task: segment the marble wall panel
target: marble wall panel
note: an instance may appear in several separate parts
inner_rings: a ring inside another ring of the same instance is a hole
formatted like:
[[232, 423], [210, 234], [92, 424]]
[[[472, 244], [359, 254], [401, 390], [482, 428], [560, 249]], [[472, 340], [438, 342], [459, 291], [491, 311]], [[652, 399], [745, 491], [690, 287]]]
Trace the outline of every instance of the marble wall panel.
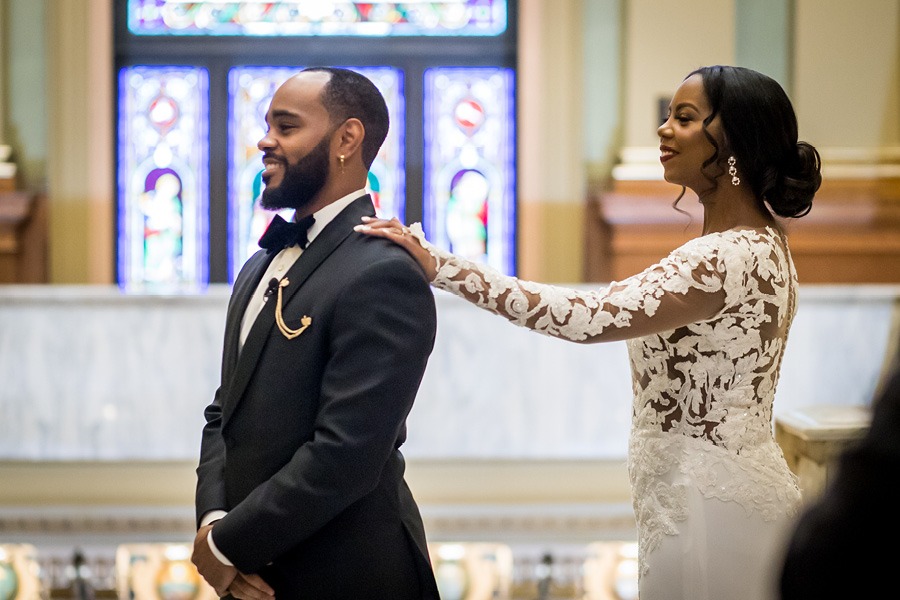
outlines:
[[218, 380], [227, 294], [217, 293], [191, 297], [124, 296], [114, 289], [43, 287], [0, 290], [0, 457], [20, 459], [177, 459], [198, 455], [203, 407], [211, 400]]
[[[123, 295], [113, 288], [0, 287], [0, 460], [189, 460], [197, 458], [203, 408], [212, 399], [218, 380], [228, 287], [212, 287], [206, 294], [193, 296]], [[624, 343], [582, 346], [534, 334], [438, 291], [438, 339], [409, 422], [409, 438], [404, 450], [409, 458], [620, 459], [626, 454], [631, 408], [631, 383]], [[775, 412], [816, 404], [869, 404], [897, 332], [899, 287], [873, 286], [808, 286], [801, 289], [798, 315], [787, 347]]]

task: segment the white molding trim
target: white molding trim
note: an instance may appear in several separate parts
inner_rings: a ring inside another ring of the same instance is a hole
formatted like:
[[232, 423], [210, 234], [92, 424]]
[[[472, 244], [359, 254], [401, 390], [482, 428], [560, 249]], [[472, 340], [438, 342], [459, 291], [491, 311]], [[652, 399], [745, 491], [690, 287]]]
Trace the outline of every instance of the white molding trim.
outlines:
[[877, 179], [900, 178], [900, 164], [838, 164], [827, 162], [823, 157], [822, 173], [824, 178], [831, 179]]
[[823, 162], [869, 164], [882, 164], [887, 163], [900, 162], [900, 146], [886, 146], [882, 147], [827, 147], [817, 148], [821, 157]]
[[636, 525], [632, 505], [625, 503], [598, 503], [592, 504], [455, 505], [425, 505], [420, 507], [428, 538], [437, 541], [468, 541], [476, 539], [485, 539], [507, 543], [563, 542], [570, 543], [589, 543], [602, 540], [636, 539]]
[[612, 172], [612, 176], [614, 180], [624, 181], [645, 180], [660, 181], [664, 180], [662, 164], [653, 165], [649, 164], [621, 164], [613, 167]]
[[642, 147], [623, 147], [620, 152], [622, 165], [651, 164], [659, 164], [660, 151], [658, 146]]
[[[632, 506], [626, 503], [602, 503], [580, 504], [562, 503], [558, 504], [421, 505], [420, 509], [429, 539], [435, 541], [479, 541], [488, 540], [506, 543], [536, 543], [541, 542], [590, 543], [595, 541], [633, 539], [637, 534]], [[0, 535], [5, 539], [69, 538], [74, 543], [83, 538], [124, 539], [190, 538], [195, 530], [193, 508], [189, 506], [61, 506], [0, 507]]]
[[[824, 177], [832, 179], [865, 179], [900, 178], [900, 146], [887, 146], [883, 147], [828, 147], [818, 148], [823, 163], [822, 170]], [[663, 169], [659, 161], [659, 151], [657, 147], [623, 147], [620, 152], [621, 163], [613, 167], [612, 174], [614, 180], [630, 181], [639, 180], [663, 180]]]

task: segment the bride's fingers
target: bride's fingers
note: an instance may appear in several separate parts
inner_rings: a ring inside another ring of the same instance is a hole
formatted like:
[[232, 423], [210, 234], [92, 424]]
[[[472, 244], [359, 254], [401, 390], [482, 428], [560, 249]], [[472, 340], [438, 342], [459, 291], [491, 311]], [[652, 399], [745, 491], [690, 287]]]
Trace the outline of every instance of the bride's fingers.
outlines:
[[409, 251], [413, 256], [425, 269], [429, 277], [433, 279], [436, 275], [436, 260], [423, 246], [418, 237], [413, 234], [410, 229], [396, 219], [389, 221], [365, 218], [365, 223], [355, 226], [354, 230], [368, 235], [386, 238]]
[[371, 235], [385, 236], [390, 233], [393, 229], [391, 226], [386, 226], [382, 224], [374, 225], [376, 224], [362, 224], [354, 226], [354, 231], [361, 232]]
[[412, 243], [412, 240], [406, 237], [406, 230], [392, 226], [386, 227], [374, 228], [367, 225], [359, 225], [354, 228], [354, 230], [368, 235], [386, 238], [405, 246]]
[[361, 224], [354, 227], [355, 231], [361, 232], [373, 235], [379, 235], [383, 237], [390, 236], [402, 236], [409, 233], [409, 229], [399, 222], [389, 221], [379, 221]]
[[354, 229], [367, 235], [382, 237], [388, 239], [412, 252], [422, 248], [418, 240], [410, 233], [409, 229], [401, 225], [398, 226], [394, 225], [378, 228], [371, 228], [366, 224], [356, 226]]
[[404, 225], [400, 221], [395, 218], [388, 220], [370, 217], [361, 217], [366, 228], [377, 229], [392, 228], [403, 229]]

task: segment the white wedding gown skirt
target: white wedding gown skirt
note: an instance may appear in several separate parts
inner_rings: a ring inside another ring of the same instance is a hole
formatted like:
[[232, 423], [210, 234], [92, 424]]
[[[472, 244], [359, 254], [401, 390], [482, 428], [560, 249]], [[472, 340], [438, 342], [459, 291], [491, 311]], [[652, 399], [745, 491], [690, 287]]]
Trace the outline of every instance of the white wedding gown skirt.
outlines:
[[704, 497], [688, 476], [677, 472], [674, 477], [666, 475], [661, 477], [673, 485], [684, 484], [687, 490], [687, 520], [678, 523], [679, 534], [664, 536], [658, 547], [643, 556], [646, 569], [640, 580], [640, 600], [777, 600], [777, 583], [789, 535], [793, 528], [794, 518], [784, 514], [773, 520], [764, 520], [759, 512], [748, 512], [736, 502]]

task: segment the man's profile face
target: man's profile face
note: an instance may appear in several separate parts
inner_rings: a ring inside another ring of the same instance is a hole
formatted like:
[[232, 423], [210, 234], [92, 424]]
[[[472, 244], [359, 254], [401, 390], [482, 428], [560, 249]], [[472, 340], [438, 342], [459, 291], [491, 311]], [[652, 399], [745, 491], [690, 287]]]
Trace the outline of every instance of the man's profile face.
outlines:
[[269, 132], [257, 145], [264, 154], [263, 160], [265, 167], [262, 177], [266, 185], [261, 202], [263, 208], [275, 210], [283, 208], [301, 208], [310, 204], [327, 181], [329, 174], [331, 136], [335, 130], [331, 125], [329, 115], [320, 99], [322, 90], [330, 78], [330, 74], [323, 72], [303, 72], [290, 79], [276, 91], [266, 117]]

